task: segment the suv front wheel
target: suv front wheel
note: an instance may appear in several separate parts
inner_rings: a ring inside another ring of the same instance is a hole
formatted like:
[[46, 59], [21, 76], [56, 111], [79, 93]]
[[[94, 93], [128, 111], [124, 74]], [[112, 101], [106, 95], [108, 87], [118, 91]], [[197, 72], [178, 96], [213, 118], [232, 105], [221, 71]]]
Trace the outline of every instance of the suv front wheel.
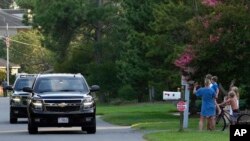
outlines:
[[10, 107], [10, 111], [9, 120], [11, 124], [16, 123], [17, 123], [17, 118], [13, 116], [13, 112]]
[[37, 134], [38, 132], [38, 127], [34, 125], [33, 121], [34, 120], [30, 119], [28, 121], [28, 130], [29, 134]]
[[86, 131], [88, 135], [89, 134], [95, 134], [96, 132], [96, 117], [94, 116], [92, 120], [90, 125], [88, 126], [84, 126], [80, 127], [82, 128], [82, 131]]

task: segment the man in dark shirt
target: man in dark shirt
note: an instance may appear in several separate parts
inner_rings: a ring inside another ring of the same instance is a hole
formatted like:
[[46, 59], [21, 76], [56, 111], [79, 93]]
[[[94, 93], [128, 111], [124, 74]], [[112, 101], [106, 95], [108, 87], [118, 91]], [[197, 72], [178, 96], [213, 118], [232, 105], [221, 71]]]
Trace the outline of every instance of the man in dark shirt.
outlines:
[[3, 80], [5, 81], [2, 81], [3, 93], [5, 98], [7, 95], [7, 89], [6, 88], [8, 84], [7, 85], [7, 81]]

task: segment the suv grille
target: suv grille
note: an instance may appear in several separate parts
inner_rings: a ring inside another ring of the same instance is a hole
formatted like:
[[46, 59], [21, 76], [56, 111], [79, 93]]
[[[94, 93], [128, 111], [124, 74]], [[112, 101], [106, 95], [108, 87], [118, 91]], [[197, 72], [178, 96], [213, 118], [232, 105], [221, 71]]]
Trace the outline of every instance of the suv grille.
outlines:
[[45, 103], [81, 103], [81, 100], [44, 100]]
[[80, 106], [72, 106], [60, 107], [56, 107], [46, 106], [46, 111], [51, 112], [70, 112], [79, 111], [80, 110]]
[[80, 111], [81, 104], [81, 100], [44, 100], [45, 107], [45, 111], [50, 112], [73, 112]]
[[27, 105], [27, 96], [21, 96], [21, 104], [23, 105]]
[[23, 99], [22, 98], [22, 103], [23, 105], [27, 105], [27, 98]]

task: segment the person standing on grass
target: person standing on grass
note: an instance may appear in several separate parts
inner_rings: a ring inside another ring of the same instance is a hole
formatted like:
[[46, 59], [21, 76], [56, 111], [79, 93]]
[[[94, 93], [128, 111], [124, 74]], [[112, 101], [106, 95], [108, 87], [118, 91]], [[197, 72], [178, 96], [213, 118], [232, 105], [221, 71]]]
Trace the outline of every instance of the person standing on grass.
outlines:
[[213, 86], [212, 82], [212, 78], [213, 76], [209, 73], [210, 74], [206, 74], [205, 79], [209, 79], [210, 81], [209, 87], [211, 88]]
[[211, 83], [210, 82], [209, 87], [213, 89], [216, 93], [215, 101], [216, 109], [218, 110], [218, 114], [220, 114], [221, 110], [217, 103], [218, 96], [219, 92], [219, 87], [217, 81], [218, 81], [218, 77], [216, 76], [214, 76], [209, 73], [207, 75], [206, 73], [205, 79], [209, 79]]
[[194, 86], [194, 88], [193, 93], [197, 96], [202, 98], [201, 112], [200, 115], [199, 126], [199, 130], [202, 131], [203, 129], [204, 123], [206, 119], [207, 125], [207, 130], [213, 130], [215, 125], [214, 119], [215, 115], [216, 108], [215, 105], [215, 98], [216, 94], [214, 90], [209, 86], [211, 83], [209, 79], [205, 78], [204, 83], [205, 86], [196, 90], [197, 85]]
[[4, 97], [8, 96], [7, 95], [7, 89], [6, 88], [8, 85], [7, 81], [5, 79], [2, 81], [2, 85]]
[[221, 110], [218, 104], [217, 105], [217, 101], [219, 93], [219, 87], [217, 83], [218, 79], [218, 77], [216, 76], [212, 76], [211, 80], [212, 86], [211, 88], [215, 91], [216, 95], [215, 97], [215, 101], [216, 107], [218, 111], [218, 116], [221, 112]]
[[213, 76], [210, 74], [208, 74], [204, 77], [210, 80], [211, 82], [209, 86], [211, 88], [215, 91], [216, 95], [215, 100], [215, 105], [218, 112], [217, 111], [218, 115], [221, 113], [221, 110], [218, 104], [217, 105], [217, 101], [219, 93], [219, 87], [217, 81], [218, 81], [218, 77], [217, 76]]
[[211, 80], [212, 85], [211, 89], [212, 87], [216, 93], [216, 98], [218, 98], [219, 91], [218, 82], [217, 84], [218, 78], [217, 76], [213, 76]]

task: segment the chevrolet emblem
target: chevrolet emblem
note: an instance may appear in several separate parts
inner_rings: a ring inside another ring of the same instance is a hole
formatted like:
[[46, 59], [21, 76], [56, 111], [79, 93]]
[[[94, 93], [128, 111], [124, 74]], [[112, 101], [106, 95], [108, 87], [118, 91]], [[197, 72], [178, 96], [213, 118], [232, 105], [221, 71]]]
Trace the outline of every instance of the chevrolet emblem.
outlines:
[[57, 105], [60, 107], [64, 107], [68, 105], [65, 103], [61, 103]]

